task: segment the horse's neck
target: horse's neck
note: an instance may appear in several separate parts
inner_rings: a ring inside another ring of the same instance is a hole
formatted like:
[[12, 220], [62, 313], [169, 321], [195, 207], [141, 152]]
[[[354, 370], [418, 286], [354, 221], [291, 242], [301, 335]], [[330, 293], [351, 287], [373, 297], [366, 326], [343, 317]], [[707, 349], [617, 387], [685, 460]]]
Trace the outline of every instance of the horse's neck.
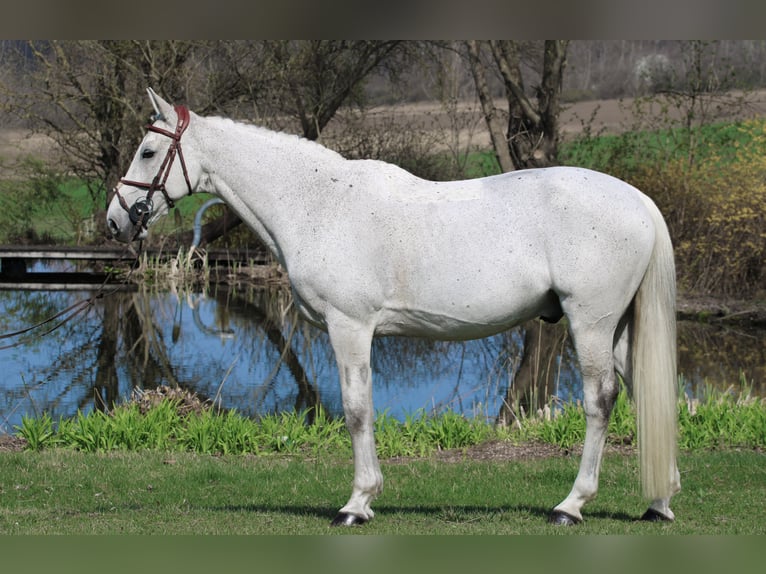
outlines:
[[346, 162], [341, 156], [317, 144], [293, 136], [210, 117], [199, 134], [207, 173], [213, 189], [208, 190], [220, 197], [255, 231], [284, 265], [282, 251], [290, 237], [290, 229], [295, 229], [295, 219], [318, 211], [320, 203], [326, 201], [332, 192], [331, 186], [322, 186], [322, 180], [332, 181], [329, 177], [321, 178], [316, 175], [321, 171], [332, 170]]

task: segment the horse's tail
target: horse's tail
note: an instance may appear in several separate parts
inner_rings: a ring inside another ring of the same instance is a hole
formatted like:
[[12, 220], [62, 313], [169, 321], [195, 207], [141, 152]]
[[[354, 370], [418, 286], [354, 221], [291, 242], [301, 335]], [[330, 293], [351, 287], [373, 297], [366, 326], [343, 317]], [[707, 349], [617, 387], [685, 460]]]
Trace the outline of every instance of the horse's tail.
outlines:
[[660, 211], [650, 199], [644, 197], [655, 227], [655, 241], [650, 262], [635, 297], [632, 343], [632, 378], [638, 418], [637, 425], [641, 482], [644, 495], [651, 499], [668, 498], [672, 495], [676, 465], [678, 400], [676, 356], [676, 280], [673, 250], [668, 230]]

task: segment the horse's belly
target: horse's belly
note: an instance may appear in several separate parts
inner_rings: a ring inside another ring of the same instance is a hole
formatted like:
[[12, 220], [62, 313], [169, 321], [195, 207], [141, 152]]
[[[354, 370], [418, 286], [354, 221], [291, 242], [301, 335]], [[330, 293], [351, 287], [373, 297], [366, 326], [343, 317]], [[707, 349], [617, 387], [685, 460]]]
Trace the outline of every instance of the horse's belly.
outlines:
[[429, 303], [388, 305], [378, 316], [376, 335], [403, 335], [427, 337], [436, 339], [463, 340], [487, 337], [506, 330], [527, 320], [544, 314], [557, 305], [557, 301], [551, 301], [549, 294], [541, 293], [537, 296], [513, 299], [503, 297], [490, 300], [475, 297], [445, 301], [434, 300]]
[[455, 248], [446, 251], [456, 263], [437, 257], [425, 258], [418, 263], [390, 265], [394, 272], [386, 273], [380, 281], [386, 286], [377, 323], [377, 332], [384, 334], [398, 334], [457, 340], [480, 338], [496, 334], [537, 316], [555, 316], [558, 308], [558, 299], [552, 294], [550, 281], [543, 256], [535, 253], [523, 264], [507, 256], [503, 259], [486, 257], [480, 262], [477, 257], [461, 257]]
[[413, 311], [400, 311], [396, 313], [390, 313], [383, 317], [376, 327], [375, 334], [380, 336], [395, 335], [423, 337], [444, 340], [461, 340], [476, 339], [490, 336], [506, 330], [518, 323], [514, 321], [491, 323], [479, 323], [466, 320], [464, 318]]

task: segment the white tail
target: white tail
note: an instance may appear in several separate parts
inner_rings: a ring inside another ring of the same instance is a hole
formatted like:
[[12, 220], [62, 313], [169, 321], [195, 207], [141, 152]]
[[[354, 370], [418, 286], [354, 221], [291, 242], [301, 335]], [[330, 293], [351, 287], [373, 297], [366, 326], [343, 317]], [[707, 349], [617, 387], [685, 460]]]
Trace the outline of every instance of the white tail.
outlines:
[[646, 198], [647, 206], [652, 214], [656, 234], [654, 248], [649, 265], [635, 298], [632, 349], [632, 365], [633, 385], [638, 415], [638, 439], [641, 480], [644, 495], [651, 499], [669, 498], [673, 493], [673, 478], [676, 472], [677, 426], [677, 404], [678, 400], [676, 354], [676, 286], [673, 250], [667, 227], [659, 211], [652, 201]]

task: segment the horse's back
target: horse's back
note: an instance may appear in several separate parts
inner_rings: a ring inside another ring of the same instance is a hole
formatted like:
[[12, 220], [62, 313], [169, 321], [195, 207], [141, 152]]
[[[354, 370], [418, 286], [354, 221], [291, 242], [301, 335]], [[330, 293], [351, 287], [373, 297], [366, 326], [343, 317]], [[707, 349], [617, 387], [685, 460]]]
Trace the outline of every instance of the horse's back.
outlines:
[[[375, 207], [377, 218], [364, 224], [366, 233], [372, 234], [374, 272], [382, 303], [381, 319], [392, 330], [421, 329], [424, 334], [442, 332], [461, 336], [483, 336], [539, 315], [556, 318], [561, 312], [560, 297], [594, 298], [616, 287], [628, 290], [636, 288], [651, 253], [653, 232], [651, 222], [640, 193], [624, 182], [601, 173], [572, 167], [522, 171], [474, 180], [440, 183], [405, 180], [415, 190], [408, 194], [399, 189]], [[625, 296], [604, 304], [622, 307]]]

